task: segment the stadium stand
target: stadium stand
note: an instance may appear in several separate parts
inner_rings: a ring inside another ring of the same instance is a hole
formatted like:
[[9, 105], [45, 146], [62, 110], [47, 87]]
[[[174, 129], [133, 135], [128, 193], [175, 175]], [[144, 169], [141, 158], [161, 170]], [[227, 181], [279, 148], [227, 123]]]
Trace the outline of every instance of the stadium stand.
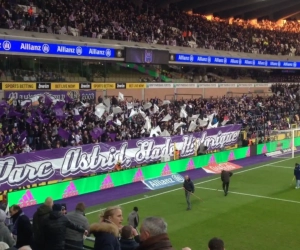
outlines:
[[113, 1], [108, 0], [96, 1], [82, 1], [74, 3], [66, 0], [61, 0], [54, 3], [50, 1], [37, 1], [32, 2], [24, 1], [25, 5], [12, 4], [8, 1], [4, 1], [1, 9], [2, 15], [0, 22], [1, 28], [50, 33], [65, 35], [91, 37], [97, 39], [107, 39], [170, 45], [175, 46], [195, 47], [218, 50], [265, 54], [294, 56], [300, 54], [299, 49], [298, 33], [300, 29], [299, 22], [291, 20], [281, 23], [265, 20], [259, 21], [254, 23], [249, 20], [237, 19], [222, 19], [215, 17], [209, 19], [203, 15], [190, 15], [179, 10], [175, 5], [170, 5], [168, 12], [163, 8], [158, 8], [149, 1], [142, 1], [137, 5], [130, 1], [123, 1], [119, 0]]
[[[276, 84], [271, 87], [273, 95], [269, 97], [258, 96], [248, 97], [246, 94], [240, 97], [224, 97], [216, 99], [193, 99], [176, 101], [166, 105], [162, 100], [150, 99], [151, 108], [146, 108], [143, 101], [135, 100], [135, 110], [143, 109], [134, 116], [130, 115], [132, 110], [128, 107], [127, 102], [113, 97], [109, 101], [111, 106], [101, 117], [97, 116], [95, 112], [97, 108], [95, 103], [88, 104], [75, 100], [60, 104], [48, 100], [48, 97], [39, 97], [39, 107], [30, 106], [28, 102], [18, 103], [16, 107], [11, 106], [5, 101], [1, 101], [1, 143], [1, 156], [17, 153], [31, 152], [33, 150], [39, 150], [72, 146], [93, 143], [119, 141], [141, 138], [150, 136], [150, 130], [143, 129], [146, 123], [145, 116], [149, 116], [152, 127], [159, 123], [162, 132], [171, 135], [178, 135], [182, 133], [189, 134], [190, 117], [194, 114], [201, 114], [197, 122], [198, 126], [193, 132], [201, 131], [212, 126], [220, 126], [228, 124], [242, 124], [249, 140], [259, 138], [260, 142], [267, 140], [271, 130], [279, 130], [288, 129], [288, 123], [297, 123], [300, 110], [297, 102], [300, 97], [300, 85], [286, 85]], [[113, 114], [113, 119], [107, 119], [117, 105], [123, 112]], [[185, 125], [174, 130], [172, 125], [176, 122], [184, 122]], [[166, 122], [160, 122], [170, 111], [173, 117]], [[181, 105], [186, 105], [186, 111], [185, 115], [180, 115]], [[98, 135], [93, 132], [98, 129], [102, 131]], [[63, 112], [62, 118], [59, 110]], [[159, 110], [154, 110], [156, 105]], [[64, 112], [61, 106], [65, 107]]]

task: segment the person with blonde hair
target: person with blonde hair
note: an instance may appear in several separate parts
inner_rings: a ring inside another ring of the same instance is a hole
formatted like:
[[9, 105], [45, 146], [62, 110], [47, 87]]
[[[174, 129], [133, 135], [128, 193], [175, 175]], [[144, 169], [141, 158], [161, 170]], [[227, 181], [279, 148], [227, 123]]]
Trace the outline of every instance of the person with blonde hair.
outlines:
[[118, 206], [114, 206], [105, 209], [105, 211], [101, 214], [99, 223], [95, 223], [90, 226], [90, 233], [94, 235], [95, 239], [94, 250], [120, 250], [119, 235], [120, 230], [122, 227], [123, 218], [122, 209]]

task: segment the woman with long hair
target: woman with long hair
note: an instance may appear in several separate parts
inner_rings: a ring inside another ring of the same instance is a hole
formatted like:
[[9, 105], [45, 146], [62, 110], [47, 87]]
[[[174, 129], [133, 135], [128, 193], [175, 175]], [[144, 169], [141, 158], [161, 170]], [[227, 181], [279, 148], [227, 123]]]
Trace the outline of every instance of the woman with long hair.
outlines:
[[113, 206], [115, 207], [110, 207], [106, 209], [100, 217], [100, 223], [95, 223], [90, 226], [90, 233], [94, 235], [95, 241], [94, 250], [120, 250], [119, 237], [120, 233], [119, 233], [122, 226], [123, 217], [121, 208], [118, 206]]

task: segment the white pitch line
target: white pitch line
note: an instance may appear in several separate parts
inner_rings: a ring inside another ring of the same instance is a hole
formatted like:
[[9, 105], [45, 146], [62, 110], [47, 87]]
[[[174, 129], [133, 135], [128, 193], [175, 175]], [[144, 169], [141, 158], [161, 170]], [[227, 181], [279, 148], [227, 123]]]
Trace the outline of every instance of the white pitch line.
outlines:
[[[272, 197], [265, 196], [252, 194], [236, 192], [232, 191], [229, 191], [229, 194], [235, 194], [240, 195], [253, 197], [258, 198], [268, 199], [273, 200], [285, 202], [294, 203], [300, 204], [300, 201], [289, 200], [283, 199]], [[217, 190], [212, 188], [200, 187], [195, 187], [197, 188], [207, 190], [213, 191], [224, 192], [223, 190]]]
[[294, 167], [280, 166], [270, 165], [267, 167], [279, 168], [290, 169], [294, 169]]
[[[174, 189], [156, 194], [141, 198], [133, 200], [120, 204], [119, 205], [121, 206], [133, 203], [155, 197], [165, 194], [180, 190], [182, 190], [182, 188], [178, 188]], [[236, 173], [235, 174], [235, 175], [243, 173], [264, 167], [268, 166], [271, 164], [283, 162], [292, 159], [290, 158], [288, 159], [284, 159], [279, 161], [266, 164], [251, 168], [240, 171]], [[218, 178], [214, 178], [204, 181], [200, 182], [195, 184], [196, 186], [202, 184], [213, 181], [218, 180], [220, 180], [219, 176]], [[104, 209], [100, 209], [90, 212], [86, 213], [86, 215], [93, 214], [104, 210], [107, 208], [102, 208]], [[298, 156], [294, 158], [296, 158], [300, 157], [300, 156]]]

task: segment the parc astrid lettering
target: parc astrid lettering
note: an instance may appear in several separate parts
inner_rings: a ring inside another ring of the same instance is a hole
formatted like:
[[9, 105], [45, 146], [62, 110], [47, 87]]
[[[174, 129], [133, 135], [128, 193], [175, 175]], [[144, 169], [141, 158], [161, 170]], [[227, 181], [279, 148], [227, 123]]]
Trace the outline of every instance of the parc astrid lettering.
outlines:
[[241, 125], [233, 125], [220, 128], [210, 129], [202, 133], [198, 133], [182, 136], [149, 138], [108, 144], [102, 143], [94, 145], [88, 145], [80, 147], [75, 147], [67, 149], [56, 149], [49, 151], [43, 151], [32, 153], [10, 156], [0, 160], [0, 191], [4, 190], [25, 184], [29, 184], [75, 176], [89, 173], [104, 172], [114, 169], [116, 163], [119, 161], [123, 168], [159, 161], [165, 155], [174, 156], [174, 141], [177, 147], [180, 151], [180, 157], [187, 157], [193, 155], [195, 150], [196, 141], [202, 143], [210, 149], [222, 148], [228, 145], [236, 144]]

